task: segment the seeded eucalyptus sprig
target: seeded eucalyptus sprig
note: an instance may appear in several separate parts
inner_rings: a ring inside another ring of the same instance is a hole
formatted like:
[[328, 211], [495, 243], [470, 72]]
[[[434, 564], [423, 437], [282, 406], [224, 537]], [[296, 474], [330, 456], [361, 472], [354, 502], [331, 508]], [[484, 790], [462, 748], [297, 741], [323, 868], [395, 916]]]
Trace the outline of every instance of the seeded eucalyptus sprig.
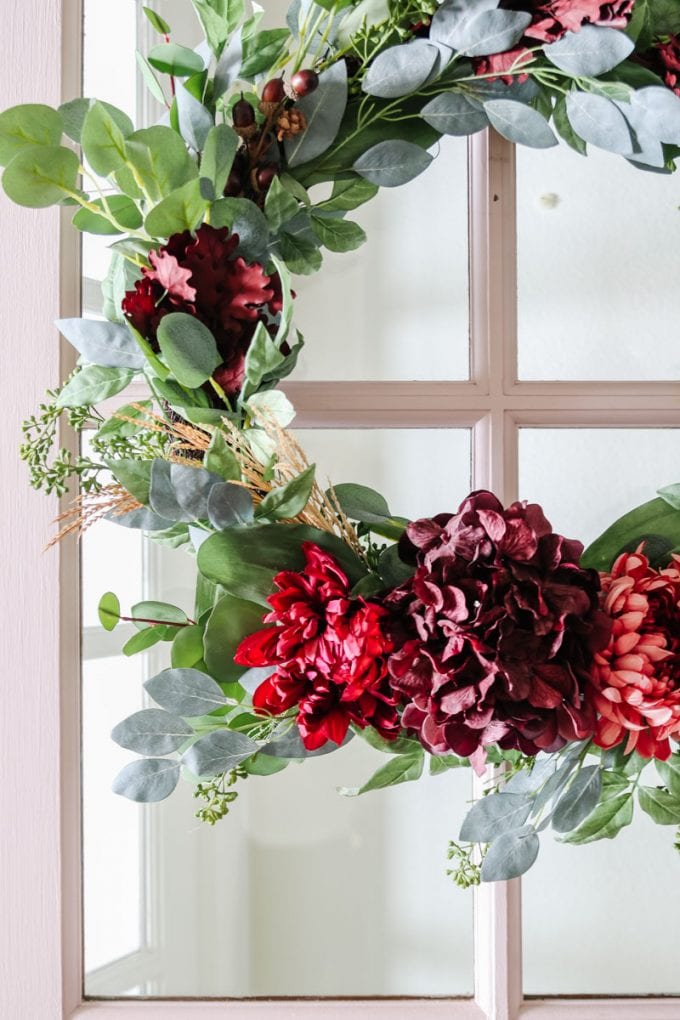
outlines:
[[195, 798], [205, 801], [206, 806], [199, 809], [196, 813], [196, 818], [212, 826], [229, 814], [230, 806], [238, 797], [238, 791], [232, 789], [237, 782], [248, 777], [248, 772], [241, 765], [216, 777], [206, 783], [199, 783], [194, 794]]

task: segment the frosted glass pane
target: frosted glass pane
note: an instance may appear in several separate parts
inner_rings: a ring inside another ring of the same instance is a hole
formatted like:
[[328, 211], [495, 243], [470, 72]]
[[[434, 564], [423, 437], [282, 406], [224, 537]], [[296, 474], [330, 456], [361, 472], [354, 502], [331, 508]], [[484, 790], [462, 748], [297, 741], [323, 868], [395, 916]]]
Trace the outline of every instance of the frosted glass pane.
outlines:
[[[680, 992], [680, 978], [674, 953], [668, 950], [680, 941], [680, 857], [673, 847], [674, 829], [655, 825], [637, 809], [634, 823], [616, 839], [583, 847], [559, 846], [550, 835], [543, 838], [539, 860], [524, 881], [524, 947], [525, 989], [528, 994], [671, 994]], [[555, 529], [588, 542], [623, 512], [652, 497], [660, 485], [677, 480], [672, 472], [680, 441], [677, 430], [591, 429], [525, 429], [520, 432], [520, 494], [543, 505]], [[655, 772], [651, 769], [646, 784], [656, 785]]]
[[676, 177], [642, 172], [615, 156], [591, 149], [586, 160], [564, 145], [543, 153], [518, 147], [518, 292], [519, 378], [526, 380], [645, 380], [677, 378], [680, 371], [680, 295], [677, 284], [676, 253], [680, 191]]
[[110, 731], [117, 722], [141, 707], [142, 660], [117, 657], [89, 660], [83, 664], [82, 734], [83, 786], [83, 849], [84, 943], [86, 972], [92, 972], [138, 950], [142, 943], [142, 808], [115, 795], [111, 790], [112, 778], [133, 757], [110, 740]]
[[355, 482], [375, 488], [386, 497], [393, 514], [413, 519], [455, 510], [471, 489], [471, 435], [469, 429], [377, 429], [367, 430], [345, 429], [320, 429], [316, 430], [300, 430], [297, 435], [308, 456], [317, 466], [317, 476], [322, 484], [331, 483]]
[[296, 320], [308, 343], [295, 374], [296, 379], [346, 380], [365, 379], [394, 380], [467, 379], [469, 375], [468, 260], [467, 219], [467, 151], [461, 139], [442, 139], [441, 151], [426, 173], [404, 187], [382, 190], [375, 199], [349, 216], [364, 226], [369, 241], [355, 252], [344, 254], [324, 253], [324, 267], [316, 276], [296, 278]]

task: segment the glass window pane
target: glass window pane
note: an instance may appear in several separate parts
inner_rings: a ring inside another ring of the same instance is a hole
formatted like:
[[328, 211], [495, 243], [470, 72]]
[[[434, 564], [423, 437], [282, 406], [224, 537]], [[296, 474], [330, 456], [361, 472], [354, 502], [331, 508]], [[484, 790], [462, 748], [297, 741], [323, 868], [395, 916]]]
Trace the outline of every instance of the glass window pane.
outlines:
[[645, 380], [677, 378], [680, 371], [680, 299], [675, 261], [669, 254], [677, 249], [678, 193], [674, 177], [642, 172], [620, 158], [592, 149], [585, 160], [564, 145], [544, 152], [517, 147], [518, 185], [518, 297], [519, 379], [526, 380]]
[[[545, 834], [538, 862], [523, 882], [525, 992], [529, 994], [677, 994], [680, 990], [676, 961], [667, 948], [680, 940], [680, 859], [673, 847], [674, 829], [656, 825], [636, 807], [635, 822], [615, 840], [577, 847], [561, 845]], [[677, 458], [679, 431], [671, 429], [523, 429], [520, 434], [520, 495], [541, 503], [557, 532], [589, 542], [620, 514], [653, 496], [659, 485], [677, 480], [668, 474]], [[650, 785], [657, 784], [653, 769], [643, 781]]]
[[324, 266], [318, 275], [296, 279], [296, 321], [308, 342], [295, 374], [295, 379], [336, 380], [376, 379], [383, 380], [468, 379], [469, 373], [468, 258], [467, 217], [467, 150], [461, 139], [443, 139], [440, 153], [426, 173], [402, 188], [382, 190], [371, 202], [348, 216], [362, 225], [369, 239], [357, 252], [341, 254], [324, 253]]

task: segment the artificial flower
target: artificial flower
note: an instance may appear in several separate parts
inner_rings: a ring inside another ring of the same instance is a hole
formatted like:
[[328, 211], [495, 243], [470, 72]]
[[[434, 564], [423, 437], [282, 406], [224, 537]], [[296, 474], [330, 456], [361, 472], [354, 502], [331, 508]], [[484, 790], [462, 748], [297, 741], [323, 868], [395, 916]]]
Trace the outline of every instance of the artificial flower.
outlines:
[[665, 83], [675, 94], [680, 95], [680, 38], [676, 35], [670, 35], [663, 40], [659, 40], [654, 47], [654, 70], [658, 69], [662, 75]]
[[531, 754], [556, 751], [570, 741], [593, 736], [596, 714], [585, 697], [593, 651], [606, 645], [610, 627], [598, 607], [598, 574], [579, 567], [582, 545], [554, 533], [539, 506], [517, 502], [507, 509], [489, 492], [479, 491], [466, 498], [456, 514], [417, 521], [408, 526], [400, 548], [402, 557], [416, 566], [414, 576], [390, 594], [384, 602], [395, 614], [393, 636], [397, 647], [387, 660], [393, 689], [406, 703], [401, 723], [416, 732], [426, 748], [437, 754], [450, 752], [471, 757], [475, 768], [483, 769], [488, 744]]
[[626, 740], [625, 751], [637, 750], [643, 757], [665, 759], [671, 755], [671, 739], [680, 740], [680, 557], [673, 556], [671, 565], [661, 570], [652, 569], [641, 545], [636, 553], [624, 553], [616, 561], [610, 574], [603, 575], [603, 607], [614, 623], [608, 647], [596, 654], [592, 674], [595, 691], [594, 700], [599, 716], [595, 743], [604, 748], [614, 747]]
[[327, 742], [342, 743], [352, 722], [362, 729], [371, 724], [385, 739], [395, 739], [399, 731], [399, 718], [387, 679], [386, 658], [393, 646], [382, 628], [389, 613], [376, 602], [351, 597], [349, 579], [333, 556], [313, 543], [307, 542], [302, 545], [306, 566], [302, 572], [283, 571], [273, 578], [277, 591], [268, 598], [272, 610], [263, 620], [273, 626], [246, 637], [238, 647], [234, 660], [239, 664], [250, 667], [274, 666], [276, 671], [255, 690], [253, 704], [257, 710], [279, 716], [297, 706], [296, 722], [306, 749], [315, 750]]
[[184, 312], [198, 319], [211, 330], [223, 361], [213, 376], [229, 397], [240, 391], [243, 382], [245, 356], [258, 323], [266, 323], [281, 309], [281, 288], [279, 279], [267, 275], [260, 263], [248, 263], [241, 257], [234, 257], [240, 239], [227, 228], [216, 228], [204, 223], [193, 233], [187, 231], [171, 236], [166, 244], [149, 254], [150, 266], [142, 269], [142, 277], [125, 296], [122, 305], [123, 311], [136, 330], [158, 350], [156, 334], [160, 320], [169, 312]]
[[614, 0], [605, 4], [598, 0], [503, 0], [501, 7], [518, 11], [524, 11], [532, 14], [532, 22], [525, 31], [525, 37], [545, 43], [552, 43], [559, 39], [568, 31], [577, 32], [586, 24], [619, 29], [625, 29], [633, 13], [634, 0]]

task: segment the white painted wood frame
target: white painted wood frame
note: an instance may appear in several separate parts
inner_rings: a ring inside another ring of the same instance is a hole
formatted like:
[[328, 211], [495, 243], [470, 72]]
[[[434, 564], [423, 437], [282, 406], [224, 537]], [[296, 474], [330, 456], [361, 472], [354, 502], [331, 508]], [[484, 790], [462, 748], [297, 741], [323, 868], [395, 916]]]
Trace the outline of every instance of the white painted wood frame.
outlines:
[[[79, 311], [77, 242], [73, 233], [54, 211], [21, 211], [0, 196], [0, 302], [3, 337], [0, 398], [5, 422], [0, 441], [0, 513], [6, 529], [0, 599], [3, 676], [0, 720], [4, 766], [0, 779], [0, 905], [0, 1017], [4, 1020], [196, 1020], [224, 1017], [230, 1020], [421, 1020], [679, 1020], [680, 999], [608, 999], [521, 1001], [520, 883], [485, 887], [476, 898], [476, 1000], [260, 1001], [152, 1000], [84, 1001], [82, 991], [78, 571], [76, 549], [67, 543], [45, 555], [42, 551], [58, 503], [28, 489], [26, 473], [16, 454], [21, 421], [70, 367], [70, 355], [60, 346], [53, 319]], [[296, 384], [286, 387], [300, 411], [301, 426], [404, 427], [468, 426], [474, 430], [475, 484], [490, 486], [507, 500], [517, 495], [517, 428], [522, 425], [659, 426], [680, 425], [679, 383], [523, 383], [516, 382], [514, 169], [513, 148], [497, 138], [479, 137], [471, 147], [471, 212], [474, 241], [471, 252], [472, 378], [469, 383]], [[56, 103], [79, 92], [81, 27], [78, 0], [27, 0], [7, 7], [3, 21], [0, 108], [26, 101]]]

